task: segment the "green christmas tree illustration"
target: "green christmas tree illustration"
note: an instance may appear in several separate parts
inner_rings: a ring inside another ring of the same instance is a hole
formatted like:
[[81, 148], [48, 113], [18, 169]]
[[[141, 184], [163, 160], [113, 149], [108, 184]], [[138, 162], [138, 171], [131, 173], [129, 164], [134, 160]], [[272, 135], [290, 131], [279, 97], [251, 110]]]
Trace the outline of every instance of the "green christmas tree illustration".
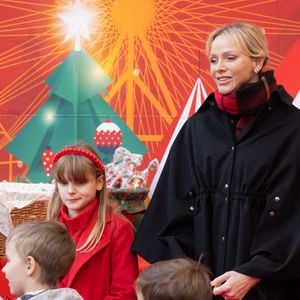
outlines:
[[[25, 163], [29, 168], [27, 176], [31, 182], [48, 182], [51, 178], [50, 173], [45, 169], [50, 165], [49, 154], [55, 153], [65, 146], [82, 140], [96, 147], [105, 164], [110, 162], [115, 148], [120, 145], [132, 152], [143, 154], [147, 152], [147, 148], [137, 137], [112, 108], [106, 102], [101, 95], [107, 93], [106, 87], [112, 83], [111, 79], [97, 63], [80, 45], [80, 36], [82, 32], [74, 33], [76, 39], [75, 48], [62, 62], [47, 79], [46, 83], [52, 88], [48, 99], [8, 145], [6, 150]], [[48, 162], [42, 156], [47, 156]]]

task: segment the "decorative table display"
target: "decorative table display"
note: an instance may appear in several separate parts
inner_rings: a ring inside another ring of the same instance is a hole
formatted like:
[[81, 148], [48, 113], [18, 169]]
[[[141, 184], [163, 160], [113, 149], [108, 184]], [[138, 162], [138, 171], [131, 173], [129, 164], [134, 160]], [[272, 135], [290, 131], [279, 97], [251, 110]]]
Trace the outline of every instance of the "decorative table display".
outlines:
[[106, 178], [108, 187], [110, 191], [110, 200], [117, 205], [119, 210], [128, 217], [131, 221], [133, 220], [132, 215], [143, 213], [146, 209], [145, 200], [147, 197], [149, 191], [146, 187], [149, 172], [157, 169], [158, 165], [157, 159], [152, 160], [144, 170], [138, 170], [142, 162], [143, 156], [139, 154], [132, 153], [125, 148], [120, 147], [115, 150], [113, 157], [112, 162], [106, 165]]

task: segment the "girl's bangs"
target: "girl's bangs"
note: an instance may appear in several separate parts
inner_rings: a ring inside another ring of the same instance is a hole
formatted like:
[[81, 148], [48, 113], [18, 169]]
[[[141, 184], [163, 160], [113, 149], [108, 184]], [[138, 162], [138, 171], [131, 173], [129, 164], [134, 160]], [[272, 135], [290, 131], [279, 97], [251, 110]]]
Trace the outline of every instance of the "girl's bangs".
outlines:
[[55, 164], [54, 169], [54, 176], [56, 181], [62, 183], [72, 182], [77, 183], [84, 183], [90, 180], [91, 175], [95, 173], [93, 166], [89, 160], [84, 157], [80, 156], [68, 156], [63, 157]]

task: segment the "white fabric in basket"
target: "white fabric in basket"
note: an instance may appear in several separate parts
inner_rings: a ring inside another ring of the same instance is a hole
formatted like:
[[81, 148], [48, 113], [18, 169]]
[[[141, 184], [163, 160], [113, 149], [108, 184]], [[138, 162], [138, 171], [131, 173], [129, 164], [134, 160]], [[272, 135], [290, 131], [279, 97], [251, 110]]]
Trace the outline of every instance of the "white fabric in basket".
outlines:
[[53, 193], [54, 188], [53, 184], [40, 183], [36, 184], [32, 183], [24, 183], [4, 182], [0, 182], [0, 231], [3, 235], [7, 236], [12, 228], [12, 223], [10, 213], [13, 208], [22, 208], [30, 204], [35, 201], [40, 200], [44, 200], [48, 201], [51, 197]]

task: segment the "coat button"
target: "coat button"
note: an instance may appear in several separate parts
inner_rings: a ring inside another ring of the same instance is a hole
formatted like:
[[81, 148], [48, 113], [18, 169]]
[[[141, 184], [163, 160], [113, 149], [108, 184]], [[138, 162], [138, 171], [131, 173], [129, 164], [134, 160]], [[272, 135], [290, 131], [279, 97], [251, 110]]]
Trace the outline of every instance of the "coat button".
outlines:
[[188, 194], [189, 197], [192, 197], [193, 196], [193, 192], [191, 190]]
[[278, 196], [277, 196], [273, 199], [277, 202], [281, 201], [280, 200], [280, 197]]
[[190, 208], [190, 211], [194, 211], [194, 206], [190, 206], [189, 210]]
[[223, 235], [221, 238], [222, 241], [225, 241], [225, 237]]
[[224, 201], [225, 199], [225, 202], [228, 202], [228, 197], [225, 197]]
[[235, 148], [235, 146], [232, 146], [231, 149], [233, 152]]
[[269, 212], [269, 216], [272, 217], [274, 217], [276, 215], [274, 211], [270, 211], [272, 212]]
[[224, 186], [225, 189], [228, 189], [229, 187], [230, 186], [226, 183]]

